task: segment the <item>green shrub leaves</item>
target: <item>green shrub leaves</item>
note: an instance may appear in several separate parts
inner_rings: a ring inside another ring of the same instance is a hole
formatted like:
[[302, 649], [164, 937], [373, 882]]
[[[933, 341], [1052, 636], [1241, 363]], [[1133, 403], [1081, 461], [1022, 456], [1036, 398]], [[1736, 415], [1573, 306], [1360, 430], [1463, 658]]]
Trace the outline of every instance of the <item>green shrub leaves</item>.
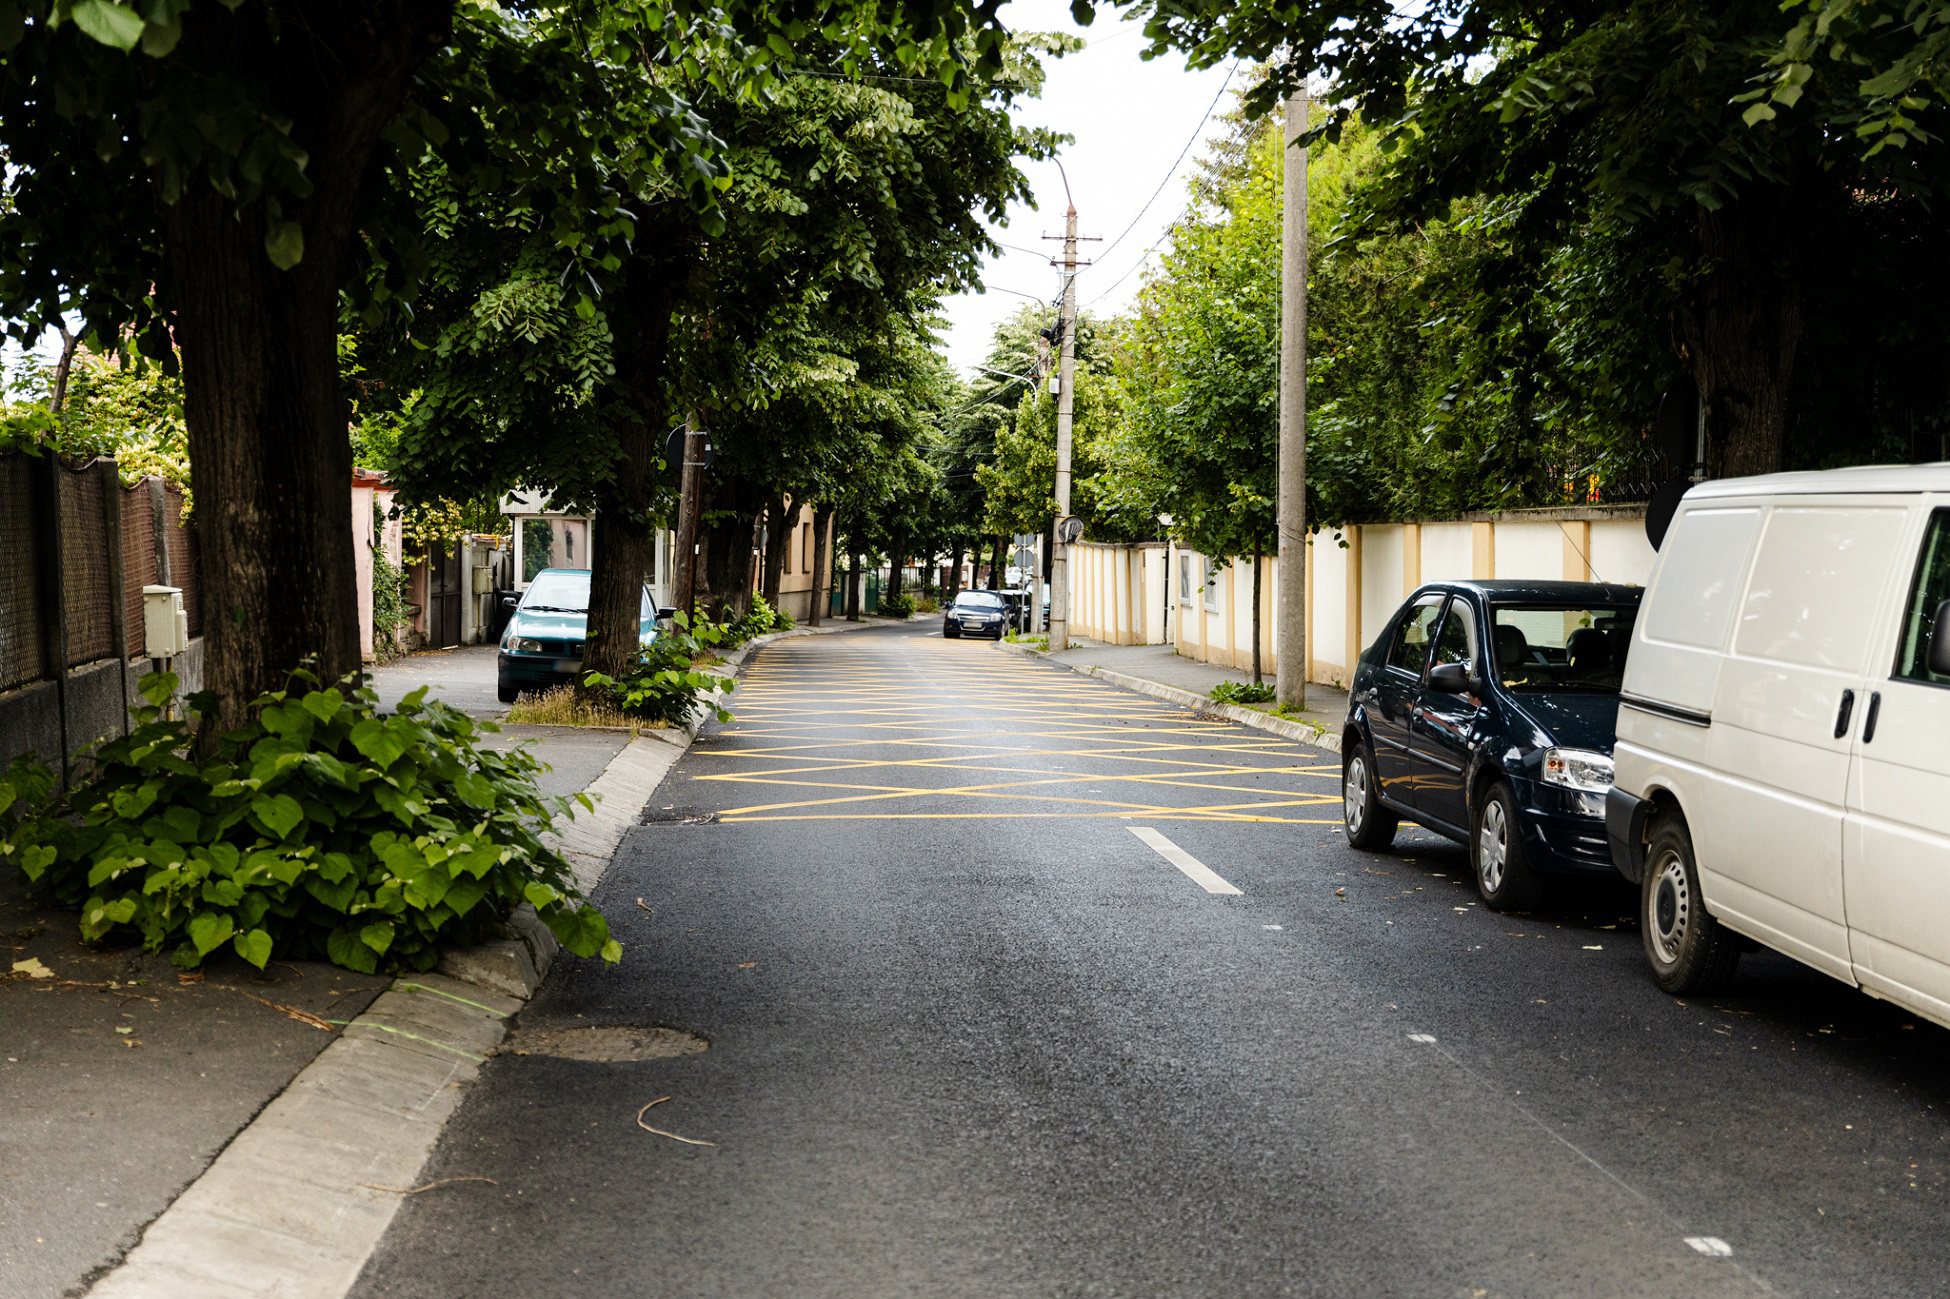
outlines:
[[100, 747], [90, 780], [56, 802], [44, 767], [18, 760], [0, 780], [0, 862], [13, 861], [45, 896], [80, 911], [80, 935], [91, 942], [132, 929], [150, 950], [169, 950], [176, 964], [191, 969], [225, 946], [260, 969], [273, 957], [320, 957], [366, 973], [432, 969], [443, 945], [467, 945], [495, 935], [511, 911], [529, 900], [569, 951], [614, 962], [621, 954], [601, 914], [583, 902], [567, 863], [539, 838], [572, 800], [544, 798], [533, 781], [542, 763], [528, 752], [481, 748], [474, 720], [416, 691], [383, 717], [368, 687], [321, 688], [310, 672], [298, 671], [287, 688], [255, 700], [251, 722], [220, 736], [208, 754], [194, 751], [194, 722], [167, 718], [162, 708], [177, 689], [172, 675], [145, 677], [132, 733]]

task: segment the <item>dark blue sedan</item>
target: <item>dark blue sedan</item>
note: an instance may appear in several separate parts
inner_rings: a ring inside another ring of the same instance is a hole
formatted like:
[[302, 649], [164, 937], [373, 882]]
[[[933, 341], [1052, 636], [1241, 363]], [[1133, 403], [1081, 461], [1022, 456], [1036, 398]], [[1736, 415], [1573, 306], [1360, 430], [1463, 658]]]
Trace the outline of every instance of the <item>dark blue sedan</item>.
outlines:
[[1387, 848], [1403, 818], [1468, 846], [1481, 897], [1494, 910], [1521, 909], [1538, 901], [1544, 875], [1613, 874], [1604, 821], [1604, 795], [1611, 783], [1618, 695], [1641, 588], [1606, 584], [1485, 580], [1431, 584], [1413, 593], [1357, 665], [1343, 737], [1344, 817], [1348, 841], [1358, 849]]

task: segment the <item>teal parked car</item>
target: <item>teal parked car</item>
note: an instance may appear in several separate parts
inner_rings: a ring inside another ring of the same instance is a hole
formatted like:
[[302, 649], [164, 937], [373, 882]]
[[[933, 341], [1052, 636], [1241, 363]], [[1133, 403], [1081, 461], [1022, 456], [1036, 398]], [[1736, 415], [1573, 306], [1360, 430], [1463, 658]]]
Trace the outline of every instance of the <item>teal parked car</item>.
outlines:
[[[546, 569], [537, 573], [514, 609], [502, 637], [497, 662], [497, 694], [501, 703], [514, 703], [520, 693], [574, 683], [581, 671], [589, 603], [591, 574], [587, 569]], [[659, 612], [646, 585], [641, 598], [640, 641], [647, 646], [656, 638]]]

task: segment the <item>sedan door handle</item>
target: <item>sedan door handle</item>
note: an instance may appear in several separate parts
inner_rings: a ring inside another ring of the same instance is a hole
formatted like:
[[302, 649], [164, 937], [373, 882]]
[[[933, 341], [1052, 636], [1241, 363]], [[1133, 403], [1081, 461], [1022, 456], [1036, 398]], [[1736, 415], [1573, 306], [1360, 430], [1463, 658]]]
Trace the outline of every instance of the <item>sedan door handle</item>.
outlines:
[[1862, 741], [1865, 745], [1873, 740], [1875, 734], [1879, 712], [1880, 692], [1871, 692], [1865, 718]]
[[1854, 693], [1853, 689], [1846, 689], [1842, 694], [1838, 715], [1833, 734], [1836, 739], [1842, 738], [1846, 735], [1851, 717], [1854, 700]]

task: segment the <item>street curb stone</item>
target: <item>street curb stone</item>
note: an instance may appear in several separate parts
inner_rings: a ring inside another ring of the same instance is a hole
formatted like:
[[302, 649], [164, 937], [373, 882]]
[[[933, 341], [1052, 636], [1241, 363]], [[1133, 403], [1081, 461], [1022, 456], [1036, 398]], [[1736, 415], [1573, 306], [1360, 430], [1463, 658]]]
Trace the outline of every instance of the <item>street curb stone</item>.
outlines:
[[[206, 1171], [146, 1228], [139, 1243], [87, 1292], [92, 1299], [341, 1299], [353, 1287], [470, 1083], [549, 971], [560, 945], [530, 906], [512, 915], [502, 936], [475, 947], [446, 952], [434, 973], [399, 977], [233, 1139]], [[551, 844], [567, 858], [584, 893], [592, 893], [616, 848], [660, 782], [697, 735], [701, 715], [684, 728], [636, 736], [585, 790], [596, 804], [551, 835]], [[717, 671], [734, 677], [753, 649], [787, 637], [858, 629], [869, 624], [844, 624], [761, 636], [730, 654]]]
[[[1054, 665], [1085, 675], [1093, 676], [1125, 689], [1176, 704], [1335, 753], [1342, 752], [1341, 737], [1333, 732], [1243, 706], [1220, 703], [1191, 691], [1097, 666], [1056, 661]], [[1048, 652], [1006, 642], [997, 642], [997, 648], [1034, 659], [1049, 660]]]

